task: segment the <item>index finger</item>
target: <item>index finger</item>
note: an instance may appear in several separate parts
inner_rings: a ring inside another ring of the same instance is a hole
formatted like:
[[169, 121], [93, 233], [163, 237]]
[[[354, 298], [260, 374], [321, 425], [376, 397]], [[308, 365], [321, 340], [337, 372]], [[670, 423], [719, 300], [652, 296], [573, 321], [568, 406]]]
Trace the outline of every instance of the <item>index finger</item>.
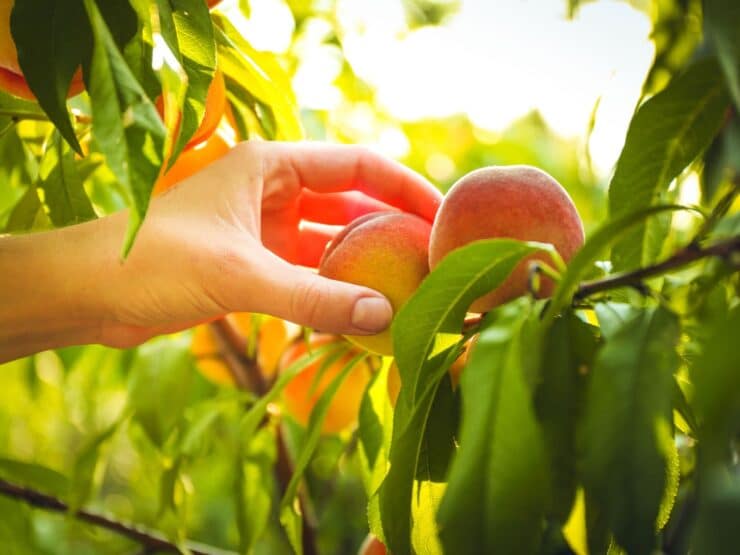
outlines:
[[265, 149], [264, 176], [266, 187], [272, 174], [285, 178], [285, 165], [289, 166], [301, 186], [317, 193], [330, 193], [356, 190], [387, 204], [417, 215], [429, 221], [433, 221], [442, 199], [442, 194], [430, 183], [420, 175], [400, 163], [364, 147], [323, 143], [287, 143], [272, 142], [261, 144]]

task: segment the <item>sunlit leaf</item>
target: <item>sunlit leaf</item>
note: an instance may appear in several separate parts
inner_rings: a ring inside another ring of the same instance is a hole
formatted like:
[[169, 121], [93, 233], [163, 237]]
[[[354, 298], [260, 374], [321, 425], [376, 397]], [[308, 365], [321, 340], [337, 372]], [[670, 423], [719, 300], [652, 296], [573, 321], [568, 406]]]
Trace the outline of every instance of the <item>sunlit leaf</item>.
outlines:
[[151, 191], [160, 171], [165, 134], [164, 127], [153, 105], [128, 67], [96, 5], [92, 0], [84, 0], [93, 31], [94, 44], [92, 59], [87, 78], [93, 115], [93, 130], [96, 141], [105, 157], [109, 168], [128, 193], [132, 209], [130, 213], [129, 227], [123, 251], [127, 253], [147, 211]]
[[550, 499], [546, 451], [543, 435], [535, 414], [530, 387], [525, 380], [523, 357], [526, 349], [536, 349], [540, 343], [538, 326], [524, 326], [531, 309], [527, 302], [516, 302], [502, 308], [494, 317], [492, 324], [481, 332], [470, 361], [461, 378], [463, 410], [459, 452], [450, 472], [448, 486], [438, 516], [441, 541], [447, 552], [460, 554], [501, 553], [536, 554], [540, 544], [543, 521]]
[[96, 215], [84, 189], [82, 179], [77, 168], [74, 154], [58, 132], [53, 132], [46, 143], [39, 170], [39, 186], [44, 192], [44, 200], [49, 209], [49, 214], [54, 225], [59, 227], [94, 219]]
[[[728, 102], [719, 68], [711, 61], [700, 61], [689, 67], [686, 72], [672, 81], [668, 87], [644, 103], [632, 119], [622, 151], [609, 187], [609, 209], [612, 217], [638, 211], [656, 203], [674, 178], [690, 163], [709, 146], [723, 119]], [[623, 236], [613, 248], [612, 259], [615, 269], [624, 270], [652, 262], [656, 254], [650, 243], [660, 245], [665, 237], [648, 223], [639, 226]]]

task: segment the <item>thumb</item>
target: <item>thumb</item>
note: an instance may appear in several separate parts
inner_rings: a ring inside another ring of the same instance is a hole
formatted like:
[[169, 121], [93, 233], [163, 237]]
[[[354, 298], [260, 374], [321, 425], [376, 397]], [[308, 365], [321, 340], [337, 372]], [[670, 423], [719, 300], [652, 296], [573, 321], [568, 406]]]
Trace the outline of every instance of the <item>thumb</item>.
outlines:
[[270, 260], [265, 264], [260, 265], [264, 271], [260, 273], [265, 281], [262, 298], [258, 303], [265, 305], [256, 311], [270, 314], [320, 331], [339, 334], [364, 335], [379, 333], [390, 325], [393, 315], [392, 306], [386, 298], [378, 292], [368, 288], [323, 277], [306, 268], [294, 266], [275, 256], [270, 256]]

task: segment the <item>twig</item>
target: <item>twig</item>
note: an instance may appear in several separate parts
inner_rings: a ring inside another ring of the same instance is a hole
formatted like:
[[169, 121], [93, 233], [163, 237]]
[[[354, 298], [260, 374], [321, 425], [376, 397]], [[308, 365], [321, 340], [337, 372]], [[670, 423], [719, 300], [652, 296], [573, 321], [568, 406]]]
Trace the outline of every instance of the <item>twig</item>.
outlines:
[[596, 293], [623, 287], [640, 287], [643, 279], [663, 274], [670, 270], [679, 268], [704, 258], [715, 256], [727, 259], [731, 264], [730, 256], [740, 251], [740, 236], [727, 239], [706, 247], [700, 247], [692, 244], [679, 251], [664, 261], [629, 272], [619, 273], [596, 280], [581, 283], [574, 295], [574, 300], [578, 301]]
[[[740, 235], [705, 247], [700, 247], [693, 243], [679, 251], [664, 261], [632, 271], [614, 274], [607, 277], [581, 283], [574, 294], [573, 301], [578, 302], [596, 293], [623, 287], [631, 287], [645, 293], [644, 279], [664, 274], [668, 271], [682, 267], [702, 259], [715, 256], [725, 259], [733, 266], [740, 267], [740, 262], [731, 257], [740, 253]], [[483, 315], [474, 315], [465, 318], [462, 328], [463, 334], [481, 324]]]
[[[78, 510], [72, 515], [77, 519], [108, 530], [128, 538], [138, 543], [148, 551], [181, 553], [181, 548], [169, 541], [159, 533], [145, 530], [86, 510]], [[33, 489], [17, 485], [0, 479], [0, 495], [24, 501], [34, 507], [54, 512], [65, 513], [69, 512], [69, 506], [64, 502], [56, 498]], [[187, 549], [194, 555], [223, 555], [229, 552], [210, 547], [193, 544], [188, 544]]]
[[[237, 385], [241, 389], [251, 390], [258, 395], [263, 395], [268, 391], [269, 386], [262, 373], [256, 360], [246, 355], [246, 342], [230, 322], [224, 318], [213, 322], [210, 325], [221, 346], [225, 361]], [[277, 436], [277, 459], [275, 471], [281, 497], [285, 492], [293, 474], [293, 465], [283, 435], [282, 430], [278, 427]], [[317, 555], [315, 531], [315, 525], [308, 511], [308, 504], [300, 493], [298, 497], [301, 508], [303, 522], [302, 531], [302, 537], [303, 551], [305, 555]]]

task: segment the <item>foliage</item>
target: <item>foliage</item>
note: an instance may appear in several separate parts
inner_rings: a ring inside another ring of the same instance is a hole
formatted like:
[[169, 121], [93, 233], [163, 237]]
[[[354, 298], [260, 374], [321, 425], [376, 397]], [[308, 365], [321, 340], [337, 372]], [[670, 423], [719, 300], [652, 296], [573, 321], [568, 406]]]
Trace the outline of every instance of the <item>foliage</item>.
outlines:
[[[732, 553], [738, 543], [740, 383], [737, 337], [740, 324], [738, 261], [740, 158], [738, 4], [732, 1], [656, 0], [650, 3], [656, 54], [611, 180], [601, 184], [580, 144], [555, 136], [536, 112], [494, 136], [461, 116], [413, 122], [397, 122], [375, 102], [374, 90], [356, 76], [345, 56], [333, 2], [289, 1], [297, 25], [290, 54], [280, 57], [255, 49], [224, 13], [209, 12], [203, 0], [63, 0], [28, 0], [15, 8], [11, 25], [22, 68], [38, 104], [0, 93], [0, 229], [11, 234], [68, 226], [130, 207], [130, 229], [123, 251], [133, 245], [162, 166], [174, 163], [203, 118], [207, 89], [217, 68], [224, 72], [233, 122], [241, 138], [363, 140], [345, 113], [299, 109], [289, 79], [302, 55], [297, 45], [312, 23], [320, 20], [343, 65], [336, 82], [346, 107], [368, 110], [375, 125], [399, 130], [411, 145], [403, 161], [437, 182], [442, 191], [471, 169], [490, 164], [526, 163], [543, 167], [567, 187], [584, 220], [588, 242], [561, 276], [552, 300], [517, 299], [472, 322], [464, 322], [469, 302], [503, 281], [522, 257], [550, 245], [503, 240], [480, 241], [453, 253], [432, 272], [394, 320], [393, 337], [402, 386], [394, 407], [386, 386], [391, 361], [366, 356], [378, 369], [358, 410], [358, 428], [330, 436], [321, 434], [322, 422], [342, 380], [366, 355], [353, 358], [324, 391], [305, 429], [279, 411], [280, 391], [295, 373], [328, 353], [330, 364], [345, 348], [312, 351], [259, 390], [212, 384], [197, 371], [188, 332], [154, 339], [136, 349], [116, 350], [93, 345], [45, 352], [0, 366], [0, 479], [58, 497], [73, 511], [83, 508], [162, 532], [174, 546], [259, 553], [354, 553], [369, 529], [397, 555], [448, 553]], [[31, 508], [19, 500], [0, 496], [0, 539], [11, 553], [131, 553], [138, 542], [70, 516]], [[443, 24], [458, 9], [457, 1], [403, 1], [408, 27]], [[678, 260], [661, 271], [583, 296], [579, 284], [666, 261]], [[700, 175], [700, 205], [687, 207], [677, 203], [685, 176]], [[447, 371], [474, 334], [477, 338], [458, 387], [453, 387]], [[259, 317], [235, 353], [254, 363]], [[88, 92], [67, 101], [69, 82], [81, 66]], [[726, 244], [723, 256], [698, 255], [686, 266], [677, 255]], [[435, 172], [428, 161], [441, 153], [452, 163], [448, 172]], [[161, 118], [155, 105], [159, 97], [183, 119]], [[673, 216], [690, 210], [689, 224]]]

